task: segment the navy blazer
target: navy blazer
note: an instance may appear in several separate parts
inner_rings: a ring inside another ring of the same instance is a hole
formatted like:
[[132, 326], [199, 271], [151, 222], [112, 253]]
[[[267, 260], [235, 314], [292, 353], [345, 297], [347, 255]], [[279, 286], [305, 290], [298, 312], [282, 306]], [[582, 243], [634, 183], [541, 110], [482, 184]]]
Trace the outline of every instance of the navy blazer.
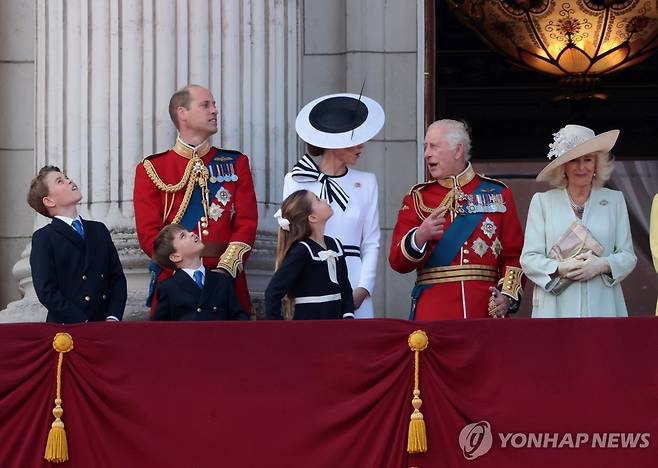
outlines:
[[39, 300], [48, 309], [47, 322], [72, 323], [91, 321], [104, 321], [109, 315], [122, 319], [127, 298], [127, 288], [126, 279], [116, 250], [107, 227], [101, 222], [82, 220], [85, 236], [84, 240], [69, 224], [54, 217], [51, 223], [33, 233], [30, 260], [33, 283]]
[[173, 276], [159, 283], [156, 290], [157, 300], [153, 320], [187, 321], [222, 320], [248, 320], [248, 316], [242, 309], [235, 292], [231, 277], [227, 275], [206, 269], [204, 285], [202, 289], [198, 287], [194, 280], [184, 271], [176, 270]]

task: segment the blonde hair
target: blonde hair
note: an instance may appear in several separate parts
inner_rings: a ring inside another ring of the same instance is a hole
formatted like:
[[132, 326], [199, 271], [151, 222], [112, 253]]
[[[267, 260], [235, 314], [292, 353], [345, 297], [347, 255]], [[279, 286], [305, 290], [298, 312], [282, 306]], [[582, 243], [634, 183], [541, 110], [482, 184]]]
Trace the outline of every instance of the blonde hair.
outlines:
[[[592, 185], [599, 188], [604, 186], [605, 184], [610, 178], [614, 169], [614, 158], [610, 152], [599, 151], [594, 153], [596, 160], [596, 166], [594, 176], [592, 181]], [[547, 181], [551, 187], [558, 188], [565, 188], [568, 182], [565, 171], [565, 163], [550, 171], [547, 177]]]

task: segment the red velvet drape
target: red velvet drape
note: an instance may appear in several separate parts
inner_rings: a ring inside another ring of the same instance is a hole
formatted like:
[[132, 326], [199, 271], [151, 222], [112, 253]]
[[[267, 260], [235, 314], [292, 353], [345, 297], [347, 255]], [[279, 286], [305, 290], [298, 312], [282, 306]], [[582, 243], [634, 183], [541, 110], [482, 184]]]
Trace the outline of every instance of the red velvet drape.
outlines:
[[[57, 354], [52, 347], [52, 338], [59, 330], [72, 334], [75, 349], [65, 355], [62, 379], [63, 418], [68, 438], [70, 460], [61, 467], [176, 467], [534, 467], [656, 467], [658, 453], [658, 318], [625, 319], [497, 320], [450, 321], [429, 323], [388, 320], [313, 322], [97, 323], [66, 327], [48, 324], [0, 325], [0, 468], [50, 467], [43, 457], [55, 392]], [[413, 356], [407, 344], [408, 335], [417, 328], [428, 332], [430, 347], [420, 354], [420, 385], [429, 446], [427, 453], [410, 456], [405, 451], [413, 385]], [[592, 439], [578, 447], [519, 448], [526, 434], [557, 434], [559, 444], [566, 434], [605, 434], [613, 440], [608, 448], [592, 447]], [[465, 424], [487, 420], [492, 429], [492, 448], [478, 459], [466, 460], [458, 437]], [[499, 434], [515, 434], [503, 448]], [[636, 447], [622, 448], [622, 440], [636, 439]]]

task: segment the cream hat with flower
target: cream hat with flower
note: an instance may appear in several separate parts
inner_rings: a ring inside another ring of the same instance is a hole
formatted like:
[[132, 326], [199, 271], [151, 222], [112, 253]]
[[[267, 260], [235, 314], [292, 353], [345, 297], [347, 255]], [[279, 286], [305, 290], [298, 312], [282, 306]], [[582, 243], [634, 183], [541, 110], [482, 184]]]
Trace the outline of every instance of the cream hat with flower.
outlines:
[[545, 182], [550, 179], [552, 171], [561, 165], [585, 155], [601, 151], [608, 152], [613, 148], [620, 133], [620, 130], [612, 130], [596, 135], [592, 129], [583, 126], [570, 124], [562, 128], [556, 133], [553, 134], [554, 142], [548, 145], [550, 149], [547, 157], [552, 160], [538, 175], [536, 180]]

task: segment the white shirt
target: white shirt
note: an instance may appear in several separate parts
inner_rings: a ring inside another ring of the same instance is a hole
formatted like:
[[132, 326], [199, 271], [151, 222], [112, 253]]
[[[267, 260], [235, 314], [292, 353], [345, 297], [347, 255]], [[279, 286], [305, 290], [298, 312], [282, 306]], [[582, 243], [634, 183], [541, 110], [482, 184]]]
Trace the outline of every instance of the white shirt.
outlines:
[[187, 268], [182, 268], [181, 270], [188, 274], [194, 281], [194, 276], [193, 276], [196, 271], [201, 271], [202, 275], [202, 284], [205, 284], [205, 279], [206, 275], [205, 272], [205, 268], [203, 264], [198, 268], [193, 269]]
[[[360, 247], [360, 257], [346, 256], [349, 280], [353, 289], [360, 287], [366, 289], [370, 294], [355, 312], [357, 318], [372, 318], [374, 315], [372, 299], [376, 277], [377, 264], [379, 252], [380, 230], [378, 208], [378, 187], [375, 174], [348, 168], [347, 172], [342, 176], [331, 177], [350, 197], [345, 211], [333, 201], [331, 205], [333, 209], [333, 214], [326, 224], [325, 235], [338, 238], [346, 249], [351, 245]], [[291, 173], [287, 173], [284, 180], [283, 198], [298, 190], [309, 190], [320, 196], [322, 184], [318, 181], [306, 182], [299, 182], [293, 179]]]
[[81, 222], [82, 224], [82, 221], [79, 215], [74, 218], [71, 218], [59, 215], [54, 216], [54, 217], [61, 220], [68, 224], [71, 228], [75, 230], [72, 225], [73, 221], [77, 220]]

